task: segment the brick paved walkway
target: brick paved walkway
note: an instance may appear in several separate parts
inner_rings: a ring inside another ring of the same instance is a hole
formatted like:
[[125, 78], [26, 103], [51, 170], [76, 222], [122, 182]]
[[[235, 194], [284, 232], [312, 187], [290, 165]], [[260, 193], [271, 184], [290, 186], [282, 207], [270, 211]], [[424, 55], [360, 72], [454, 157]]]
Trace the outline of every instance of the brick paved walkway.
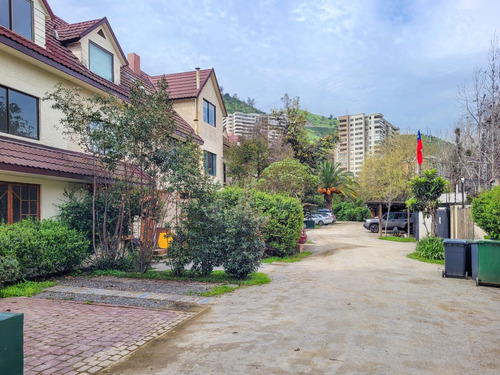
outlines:
[[94, 373], [121, 359], [149, 341], [163, 334], [172, 328], [196, 314], [192, 312], [182, 312], [104, 305], [97, 305], [74, 302], [21, 297], [17, 298], [0, 299], [0, 311], [9, 311], [15, 313], [24, 313], [24, 374], [61, 374], [68, 375], [77, 374], [81, 375]]

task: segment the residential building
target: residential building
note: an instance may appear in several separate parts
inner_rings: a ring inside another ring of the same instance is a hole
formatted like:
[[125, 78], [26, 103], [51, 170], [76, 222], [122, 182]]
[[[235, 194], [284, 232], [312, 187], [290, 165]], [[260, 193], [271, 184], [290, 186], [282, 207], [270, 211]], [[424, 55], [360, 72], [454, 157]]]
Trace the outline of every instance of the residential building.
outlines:
[[234, 112], [223, 119], [223, 124], [227, 130], [228, 134], [237, 135], [235, 136], [250, 138], [255, 135], [260, 126], [266, 132], [268, 137], [270, 140], [278, 138], [281, 134], [281, 130], [279, 129], [279, 125], [275, 118], [275, 117], [264, 114], [252, 113]]
[[[65, 190], [91, 183], [93, 177], [92, 156], [87, 154], [70, 138], [64, 135], [60, 125], [61, 113], [51, 107], [52, 103], [41, 99], [59, 83], [68, 88], [79, 87], [84, 95], [114, 95], [127, 101], [130, 89], [137, 81], [148, 91], [155, 90], [154, 79], [140, 69], [140, 58], [134, 54], [125, 56], [107, 18], [71, 24], [54, 15], [47, 0], [33, 0], [22, 2], [22, 7], [14, 0], [3, 1], [2, 12], [6, 9], [8, 16], [0, 15], [0, 221], [12, 223], [27, 217], [48, 218], [57, 214]], [[183, 101], [172, 93], [175, 101], [175, 137], [182, 139], [190, 136], [207, 150], [207, 164], [222, 181], [223, 168], [218, 169], [218, 165], [222, 166], [223, 140], [222, 126], [218, 121], [226, 114], [213, 69], [187, 73], [182, 76], [193, 81], [195, 95], [191, 98], [198, 103], [189, 110], [181, 105]]]
[[224, 128], [222, 120], [227, 114], [214, 69], [201, 70], [197, 68], [193, 71], [162, 75], [151, 77], [152, 81], [155, 85], [164, 76], [168, 84], [169, 95], [173, 102], [174, 110], [193, 128], [195, 132], [204, 142], [201, 147], [205, 155], [205, 167], [210, 174], [217, 178], [220, 183], [224, 183], [224, 163], [223, 159], [224, 143]]
[[378, 113], [367, 115], [360, 113], [361, 114], [338, 116], [339, 124], [338, 131], [340, 136], [335, 149], [335, 160], [341, 164], [345, 169], [356, 174], [360, 172], [365, 158], [376, 150], [376, 146], [382, 142], [385, 138], [390, 137], [400, 130], [384, 118], [382, 114]]

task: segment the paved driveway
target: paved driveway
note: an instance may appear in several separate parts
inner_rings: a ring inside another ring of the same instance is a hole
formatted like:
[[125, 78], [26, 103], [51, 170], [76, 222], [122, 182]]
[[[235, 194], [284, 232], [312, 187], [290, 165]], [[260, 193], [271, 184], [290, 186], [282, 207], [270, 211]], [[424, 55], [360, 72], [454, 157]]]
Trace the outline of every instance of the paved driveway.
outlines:
[[268, 285], [244, 288], [218, 299], [209, 310], [140, 349], [120, 363], [101, 372], [107, 374], [466, 374], [498, 374], [500, 367], [500, 288], [476, 287], [472, 280], [441, 278], [442, 266], [422, 263], [405, 257], [414, 250], [414, 244], [381, 241], [361, 227], [361, 223], [339, 223], [307, 233], [315, 244], [307, 246], [314, 254], [298, 264], [276, 264], [266, 269], [273, 281]]

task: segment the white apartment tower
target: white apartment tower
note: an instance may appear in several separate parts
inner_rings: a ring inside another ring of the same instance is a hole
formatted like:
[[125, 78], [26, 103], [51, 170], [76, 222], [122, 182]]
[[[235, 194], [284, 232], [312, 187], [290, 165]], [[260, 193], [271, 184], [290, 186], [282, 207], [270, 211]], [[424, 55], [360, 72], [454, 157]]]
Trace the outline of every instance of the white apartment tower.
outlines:
[[381, 143], [385, 138], [390, 137], [400, 130], [390, 123], [379, 113], [368, 115], [362, 114], [339, 116], [339, 138], [335, 150], [335, 160], [341, 164], [345, 169], [356, 174], [360, 172], [366, 156], [374, 152], [377, 145]]
[[280, 132], [277, 121], [274, 117], [265, 114], [251, 113], [235, 112], [223, 118], [223, 126], [225, 126], [228, 133], [248, 138], [252, 138], [255, 133], [257, 124], [261, 124], [265, 128], [267, 128], [268, 138], [273, 139], [279, 136]]

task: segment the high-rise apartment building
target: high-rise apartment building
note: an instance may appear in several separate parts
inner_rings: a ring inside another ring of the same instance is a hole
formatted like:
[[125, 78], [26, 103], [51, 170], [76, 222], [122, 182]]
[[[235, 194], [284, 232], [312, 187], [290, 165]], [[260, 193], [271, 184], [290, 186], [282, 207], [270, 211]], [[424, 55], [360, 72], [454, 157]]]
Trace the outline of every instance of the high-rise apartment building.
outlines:
[[339, 138], [335, 150], [335, 160], [341, 164], [345, 169], [356, 174], [360, 172], [364, 161], [367, 155], [374, 152], [377, 145], [381, 143], [385, 138], [390, 137], [400, 130], [390, 123], [379, 113], [369, 115], [361, 114], [338, 116], [339, 124]]
[[261, 127], [259, 131], [263, 130], [267, 131], [268, 137], [270, 139], [274, 139], [278, 136], [280, 132], [278, 123], [274, 117], [265, 114], [251, 113], [235, 112], [223, 118], [223, 126], [225, 126], [228, 133], [229, 134], [251, 138], [256, 132], [259, 126]]

